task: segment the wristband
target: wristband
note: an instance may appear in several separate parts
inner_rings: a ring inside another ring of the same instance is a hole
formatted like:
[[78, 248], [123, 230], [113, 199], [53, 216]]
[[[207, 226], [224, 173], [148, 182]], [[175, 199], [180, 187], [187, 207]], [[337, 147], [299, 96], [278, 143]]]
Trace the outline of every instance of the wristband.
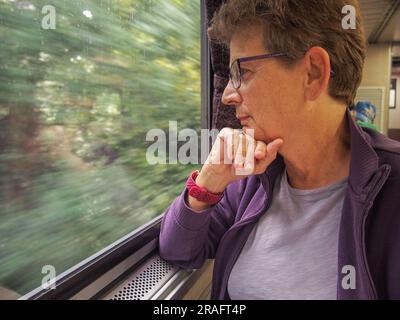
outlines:
[[199, 173], [199, 171], [194, 171], [189, 177], [186, 183], [186, 187], [188, 188], [189, 194], [191, 196], [199, 201], [210, 204], [215, 204], [219, 202], [222, 198], [223, 196], [223, 192], [221, 193], [213, 193], [204, 188], [197, 185], [195, 181]]

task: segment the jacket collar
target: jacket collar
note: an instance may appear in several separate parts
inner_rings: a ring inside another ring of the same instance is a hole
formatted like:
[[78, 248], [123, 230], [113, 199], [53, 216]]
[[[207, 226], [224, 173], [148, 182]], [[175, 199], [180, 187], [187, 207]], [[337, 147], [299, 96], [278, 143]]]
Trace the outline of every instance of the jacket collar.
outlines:
[[350, 127], [351, 141], [351, 152], [350, 173], [350, 177], [349, 179], [351, 186], [357, 195], [363, 195], [365, 189], [372, 177], [379, 168], [379, 158], [371, 143], [370, 137], [355, 121], [351, 115], [350, 110], [347, 108], [346, 116]]
[[[368, 134], [364, 132], [361, 128], [355, 121], [351, 115], [349, 108], [347, 108], [345, 115], [346, 120], [349, 127], [351, 143], [351, 150], [350, 171], [349, 182], [353, 190], [357, 196], [365, 196], [365, 189], [374, 174], [378, 169], [379, 163], [379, 159], [377, 154], [373, 148]], [[282, 156], [279, 153], [276, 159], [268, 168], [265, 173], [260, 175], [262, 183], [267, 192], [273, 185], [277, 177], [283, 170], [285, 166]]]

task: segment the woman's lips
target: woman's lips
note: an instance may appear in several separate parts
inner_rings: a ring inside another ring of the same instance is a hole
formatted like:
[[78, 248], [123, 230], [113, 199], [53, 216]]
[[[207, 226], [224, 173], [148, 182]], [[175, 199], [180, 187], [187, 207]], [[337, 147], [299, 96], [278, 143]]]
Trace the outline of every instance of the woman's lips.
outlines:
[[241, 123], [243, 125], [244, 125], [246, 121], [251, 117], [248, 116], [239, 116], [241, 117], [237, 117]]

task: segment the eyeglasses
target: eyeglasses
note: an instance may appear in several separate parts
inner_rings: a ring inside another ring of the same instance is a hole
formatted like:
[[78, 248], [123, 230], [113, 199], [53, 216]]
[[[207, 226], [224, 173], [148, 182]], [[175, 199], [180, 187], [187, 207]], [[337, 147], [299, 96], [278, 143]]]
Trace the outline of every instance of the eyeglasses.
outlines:
[[[271, 54], [266, 54], [254, 56], [239, 58], [237, 59], [231, 64], [229, 77], [232, 82], [234, 89], [238, 90], [241, 86], [242, 78], [241, 63], [246, 62], [264, 59], [268, 59], [281, 57], [288, 56], [287, 53], [273, 53]], [[333, 70], [330, 71], [331, 77], [334, 77], [335, 74]]]
[[239, 89], [241, 85], [242, 75], [241, 67], [241, 63], [246, 62], [264, 59], [268, 59], [280, 57], [284, 56], [288, 56], [287, 55], [286, 53], [275, 53], [271, 54], [266, 54], [254, 56], [239, 58], [234, 61], [231, 65], [230, 70], [230, 74], [229, 76], [232, 82], [234, 89]]

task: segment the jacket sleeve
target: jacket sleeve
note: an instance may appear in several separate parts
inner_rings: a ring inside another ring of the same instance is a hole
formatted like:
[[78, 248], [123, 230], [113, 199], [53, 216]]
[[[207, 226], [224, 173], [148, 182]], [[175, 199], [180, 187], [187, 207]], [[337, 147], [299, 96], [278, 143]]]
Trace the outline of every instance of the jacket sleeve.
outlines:
[[197, 212], [188, 207], [185, 201], [187, 194], [187, 187], [173, 202], [165, 212], [162, 220], [159, 239], [159, 253], [161, 257], [167, 261], [184, 268], [199, 269], [206, 260], [214, 258], [220, 241], [225, 232], [232, 226], [235, 220], [236, 210], [231, 206], [235, 206], [233, 199], [239, 198], [238, 190], [233, 186], [237, 183], [232, 183], [225, 191], [224, 196], [219, 203], [201, 212]]

